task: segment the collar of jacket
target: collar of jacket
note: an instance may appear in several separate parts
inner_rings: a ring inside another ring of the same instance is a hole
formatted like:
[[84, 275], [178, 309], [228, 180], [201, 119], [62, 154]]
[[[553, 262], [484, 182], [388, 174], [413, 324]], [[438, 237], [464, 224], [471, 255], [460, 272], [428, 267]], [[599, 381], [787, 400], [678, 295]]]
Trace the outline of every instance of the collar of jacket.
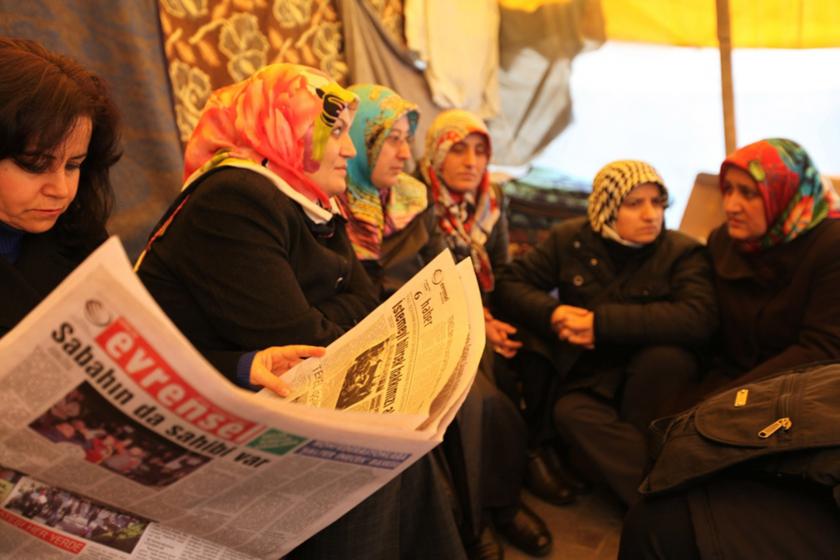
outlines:
[[729, 237], [725, 223], [711, 233], [708, 244], [713, 263], [715, 274], [722, 279], [733, 280], [753, 278], [765, 284], [785, 284], [805, 254], [809, 245], [815, 241], [818, 236], [817, 232], [825, 225], [820, 224], [810, 231], [786, 243], [754, 253], [745, 253], [739, 250], [737, 242]]
[[580, 259], [591, 263], [591, 259], [595, 258], [604, 266], [596, 267], [605, 274], [612, 276], [620, 272], [617, 268], [617, 264], [614, 260], [608, 245], [614, 242], [617, 250], [628, 251], [629, 257], [624, 261], [625, 265], [631, 262], [640, 260], [644, 261], [651, 255], [662, 242], [666, 234], [665, 228], [652, 243], [638, 248], [627, 247], [607, 239], [592, 229], [588, 221], [584, 221], [572, 240], [572, 245]]

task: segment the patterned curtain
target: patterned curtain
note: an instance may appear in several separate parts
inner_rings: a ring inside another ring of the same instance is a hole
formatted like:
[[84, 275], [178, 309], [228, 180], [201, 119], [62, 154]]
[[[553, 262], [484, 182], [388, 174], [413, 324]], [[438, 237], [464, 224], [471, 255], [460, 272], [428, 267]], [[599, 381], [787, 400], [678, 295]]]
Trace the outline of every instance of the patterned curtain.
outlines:
[[336, 12], [335, 0], [160, 0], [160, 19], [165, 41], [164, 49], [169, 65], [168, 70], [173, 93], [177, 125], [182, 142], [187, 140], [210, 93], [217, 88], [242, 80], [264, 65], [279, 62], [299, 63], [319, 68], [344, 84], [347, 80], [347, 68], [342, 49], [342, 28]]
[[109, 223], [109, 231], [120, 236], [131, 258], [139, 253], [150, 230], [179, 190], [183, 165], [166, 75], [156, 0], [134, 0], [123, 2], [108, 0], [41, 0], [37, 2], [14, 0], [0, 0], [0, 33], [9, 36], [33, 39], [52, 50], [70, 56], [102, 77], [108, 84], [122, 117], [122, 145], [124, 156], [111, 173], [117, 200], [116, 208]]

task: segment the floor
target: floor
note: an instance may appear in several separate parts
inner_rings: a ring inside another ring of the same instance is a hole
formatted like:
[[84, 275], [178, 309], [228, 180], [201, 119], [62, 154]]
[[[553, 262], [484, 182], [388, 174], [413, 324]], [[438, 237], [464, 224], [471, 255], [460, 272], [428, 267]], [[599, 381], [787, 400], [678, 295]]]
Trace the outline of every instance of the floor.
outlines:
[[[577, 498], [576, 504], [560, 507], [551, 505], [524, 492], [524, 502], [545, 520], [554, 535], [553, 551], [545, 558], [551, 560], [614, 560], [617, 555], [622, 513], [615, 499], [597, 490], [591, 494]], [[527, 560], [533, 558], [510, 546], [505, 545], [505, 560]]]

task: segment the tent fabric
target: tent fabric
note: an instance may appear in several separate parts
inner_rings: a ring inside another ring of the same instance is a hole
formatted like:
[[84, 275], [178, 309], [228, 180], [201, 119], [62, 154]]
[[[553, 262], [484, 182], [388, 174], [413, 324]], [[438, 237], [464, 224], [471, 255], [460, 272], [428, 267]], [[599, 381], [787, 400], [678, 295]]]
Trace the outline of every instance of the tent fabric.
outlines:
[[160, 0], [160, 20], [174, 101], [177, 124], [182, 142], [187, 140], [210, 93], [217, 88], [242, 80], [263, 66], [276, 62], [299, 63], [319, 68], [342, 84], [346, 84], [348, 70], [341, 47], [342, 29], [334, 0], [315, 2], [308, 0], [279, 0], [272, 2], [258, 2], [253, 0], [188, 2], [183, 0]]
[[[359, 84], [372, 83], [384, 85], [394, 90], [402, 97], [416, 104], [421, 115], [414, 135], [421, 140], [415, 143], [413, 150], [422, 150], [422, 140], [425, 136], [425, 131], [440, 109], [433, 101], [431, 92], [424, 76], [416, 54], [409, 51], [402, 40], [397, 38], [394, 32], [386, 28], [379, 12], [365, 1], [353, 0], [338, 0], [340, 16], [344, 26], [344, 38], [345, 54], [349, 70], [350, 82]], [[415, 151], [415, 159], [422, 155]]]
[[6, 36], [32, 39], [52, 50], [69, 56], [96, 73], [107, 83], [120, 113], [123, 156], [110, 174], [116, 193], [116, 207], [108, 226], [110, 233], [119, 235], [131, 257], [139, 253], [151, 228], [179, 190], [182, 170], [181, 150], [176, 129], [165, 69], [156, 0], [140, 0], [129, 2], [114, 2], [110, 0], [87, 0], [83, 2], [67, 2], [63, 0], [42, 0], [38, 2], [22, 2], [18, 0], [0, 0], [0, 33]]
[[[840, 47], [840, 2], [832, 0], [729, 0], [732, 44], [733, 48], [811, 48]], [[715, 1], [710, 0], [686, 0], [667, 2], [660, 0], [600, 0], [600, 9], [606, 24], [606, 38], [613, 40], [665, 44], [683, 46], [718, 47]], [[568, 4], [570, 0], [499, 0], [506, 9], [533, 11], [543, 6]]]
[[405, 34], [408, 48], [418, 53], [426, 65], [425, 74], [435, 102], [440, 108], [458, 108], [472, 112], [485, 119], [497, 116], [500, 108], [498, 78], [499, 56], [499, 10], [497, 0], [406, 0], [405, 5]]
[[[494, 162], [505, 165], [520, 165], [528, 162], [554, 139], [569, 124], [571, 116], [570, 77], [572, 60], [586, 46], [595, 46], [594, 42], [585, 42], [583, 24], [588, 0], [573, 0], [560, 2], [547, 2], [530, 11], [502, 6], [500, 38], [500, 71], [499, 75], [501, 110], [500, 115], [489, 123], [494, 145]], [[596, 22], [594, 34], [600, 33]]]

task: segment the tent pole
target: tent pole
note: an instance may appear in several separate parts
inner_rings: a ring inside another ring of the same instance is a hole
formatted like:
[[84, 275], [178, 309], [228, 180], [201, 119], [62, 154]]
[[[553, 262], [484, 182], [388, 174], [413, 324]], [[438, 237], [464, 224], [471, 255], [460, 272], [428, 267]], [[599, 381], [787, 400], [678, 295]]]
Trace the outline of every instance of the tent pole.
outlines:
[[737, 144], [736, 137], [734, 95], [732, 69], [730, 19], [729, 0], [716, 0], [717, 22], [717, 31], [719, 43], [723, 112], [724, 130], [726, 154], [732, 153], [735, 149]]

